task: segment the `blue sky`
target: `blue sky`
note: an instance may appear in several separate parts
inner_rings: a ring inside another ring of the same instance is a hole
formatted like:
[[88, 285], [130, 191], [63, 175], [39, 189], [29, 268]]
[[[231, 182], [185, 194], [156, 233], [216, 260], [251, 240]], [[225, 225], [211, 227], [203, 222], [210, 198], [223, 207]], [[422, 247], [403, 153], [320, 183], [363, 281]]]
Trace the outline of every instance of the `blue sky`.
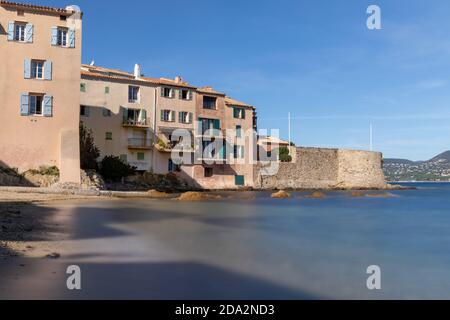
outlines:
[[[374, 0], [370, 1], [360, 0], [333, 1], [327, 0], [258, 1], [230, 0], [153, 1], [135, 0], [121, 1], [77, 0], [84, 13], [83, 62], [88, 63], [93, 59], [97, 64], [131, 71], [135, 63], [140, 63], [146, 76], [173, 77], [180, 75], [189, 82], [198, 86], [210, 85], [237, 99], [250, 103], [258, 108], [259, 128], [280, 128], [282, 137], [287, 138], [287, 113], [292, 112], [292, 140], [301, 146], [319, 146], [367, 149], [369, 145], [369, 124], [374, 123], [374, 148], [383, 152], [386, 157], [400, 157], [418, 160], [428, 159], [442, 151], [450, 149], [450, 14], [450, 1], [446, 0]], [[378, 4], [382, 11], [382, 30], [369, 31], [366, 26], [366, 10], [369, 4]], [[59, 0], [36, 0], [31, 2], [47, 5], [64, 7], [67, 3]]]

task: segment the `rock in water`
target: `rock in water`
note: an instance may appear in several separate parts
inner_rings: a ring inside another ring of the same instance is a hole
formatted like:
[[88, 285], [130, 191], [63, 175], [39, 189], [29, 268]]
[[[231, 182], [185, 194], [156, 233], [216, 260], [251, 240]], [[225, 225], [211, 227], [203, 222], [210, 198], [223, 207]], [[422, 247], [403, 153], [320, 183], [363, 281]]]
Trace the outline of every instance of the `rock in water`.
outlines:
[[191, 192], [186, 192], [180, 195], [177, 199], [181, 201], [196, 201], [213, 200], [217, 200], [223, 198], [219, 195], [213, 195], [205, 193], [199, 192], [195, 192], [189, 191]]
[[278, 199], [286, 199], [291, 197], [291, 195], [287, 192], [283, 190], [279, 190], [281, 191], [276, 192], [271, 195], [271, 198]]
[[322, 199], [326, 197], [326, 195], [322, 192], [318, 191], [313, 192], [311, 195], [307, 196], [310, 198], [317, 199]]

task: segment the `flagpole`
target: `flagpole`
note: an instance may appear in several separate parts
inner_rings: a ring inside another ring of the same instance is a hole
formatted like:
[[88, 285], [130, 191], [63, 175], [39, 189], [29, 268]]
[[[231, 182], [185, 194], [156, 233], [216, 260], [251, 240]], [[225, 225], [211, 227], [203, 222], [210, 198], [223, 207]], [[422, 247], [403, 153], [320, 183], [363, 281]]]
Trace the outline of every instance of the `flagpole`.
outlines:
[[291, 114], [289, 111], [288, 116], [288, 141], [290, 147], [291, 141]]

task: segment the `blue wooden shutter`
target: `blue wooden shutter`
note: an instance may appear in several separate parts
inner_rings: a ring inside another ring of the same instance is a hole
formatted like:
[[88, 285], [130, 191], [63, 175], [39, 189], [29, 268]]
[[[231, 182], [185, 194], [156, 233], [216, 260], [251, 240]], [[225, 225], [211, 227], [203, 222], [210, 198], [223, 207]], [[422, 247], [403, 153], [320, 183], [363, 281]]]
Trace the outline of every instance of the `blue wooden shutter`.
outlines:
[[29, 115], [29, 97], [28, 93], [22, 93], [21, 95], [21, 99], [20, 112], [22, 116], [26, 116]]
[[44, 79], [47, 80], [52, 80], [52, 62], [48, 60], [44, 62]]
[[8, 33], [7, 40], [9, 41], [13, 41], [14, 39], [14, 24], [15, 26], [14, 22], [12, 22], [10, 21], [8, 25]]
[[26, 24], [25, 31], [25, 40], [26, 42], [31, 43], [33, 42], [33, 24]]
[[68, 35], [69, 45], [67, 45], [71, 48], [75, 48], [75, 30], [74, 28], [70, 28], [68, 31]]
[[26, 79], [30, 79], [31, 77], [31, 60], [29, 59], [25, 59], [24, 62], [24, 78]]
[[51, 45], [56, 46], [57, 44], [58, 32], [58, 28], [56, 27], [52, 27], [51, 40]]
[[53, 101], [53, 97], [50, 95], [45, 95], [43, 99], [43, 115], [46, 117], [52, 117], [52, 113], [53, 105], [52, 106]]

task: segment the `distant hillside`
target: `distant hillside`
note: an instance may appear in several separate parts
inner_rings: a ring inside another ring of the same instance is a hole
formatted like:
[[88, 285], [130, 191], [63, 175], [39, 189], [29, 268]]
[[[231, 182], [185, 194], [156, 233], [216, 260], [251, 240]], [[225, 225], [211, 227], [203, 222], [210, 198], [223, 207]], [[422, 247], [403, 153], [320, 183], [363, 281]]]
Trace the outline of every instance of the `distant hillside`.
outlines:
[[445, 161], [450, 162], [450, 151], [445, 151], [447, 152], [444, 152], [435, 157], [430, 160], [432, 162], [441, 161]]
[[446, 151], [427, 161], [413, 161], [405, 159], [384, 159], [384, 170], [387, 180], [392, 181], [450, 181], [450, 151]]

